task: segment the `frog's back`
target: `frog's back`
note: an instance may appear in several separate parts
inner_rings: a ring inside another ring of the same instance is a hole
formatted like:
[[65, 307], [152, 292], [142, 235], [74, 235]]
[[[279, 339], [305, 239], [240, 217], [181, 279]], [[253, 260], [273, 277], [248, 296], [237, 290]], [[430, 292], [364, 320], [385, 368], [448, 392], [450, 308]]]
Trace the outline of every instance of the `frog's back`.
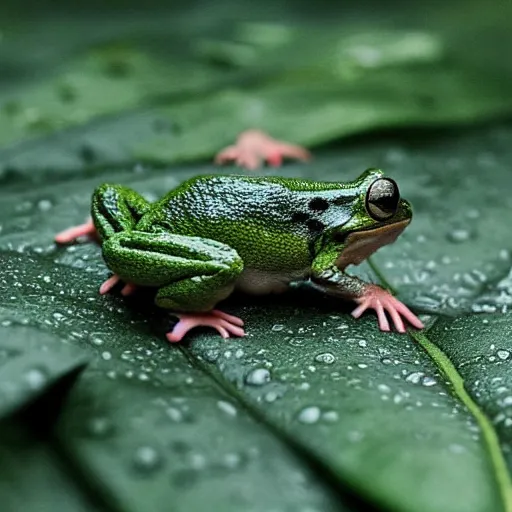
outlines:
[[311, 244], [324, 226], [308, 210], [308, 203], [319, 191], [328, 189], [329, 185], [334, 189], [334, 184], [324, 184], [311, 181], [269, 177], [253, 177], [230, 175], [213, 175], [192, 178], [171, 191], [152, 207], [149, 219], [144, 221], [178, 234], [211, 238], [227, 244], [237, 250], [247, 266], [266, 270], [297, 269], [309, 266], [312, 257]]

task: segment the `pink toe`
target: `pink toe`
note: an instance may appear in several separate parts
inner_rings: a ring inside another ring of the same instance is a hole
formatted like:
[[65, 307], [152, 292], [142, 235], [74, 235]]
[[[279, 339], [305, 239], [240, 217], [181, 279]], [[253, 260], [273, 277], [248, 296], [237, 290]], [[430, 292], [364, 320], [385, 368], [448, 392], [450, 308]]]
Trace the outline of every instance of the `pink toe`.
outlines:
[[212, 315], [213, 315], [228, 321], [229, 322], [236, 325], [243, 326], [245, 322], [241, 319], [235, 316], [226, 313], [220, 310], [213, 310], [211, 311]]
[[55, 237], [55, 241], [58, 243], [68, 243], [82, 236], [91, 236], [95, 234], [95, 228], [92, 220], [90, 220], [83, 224], [69, 228], [59, 233]]
[[100, 287], [99, 293], [103, 295], [104, 294], [108, 293], [120, 280], [120, 279], [117, 275], [113, 275], [103, 283]]
[[132, 283], [129, 283], [125, 285], [121, 291], [121, 293], [123, 296], [127, 296], [133, 294], [137, 287], [136, 285]]

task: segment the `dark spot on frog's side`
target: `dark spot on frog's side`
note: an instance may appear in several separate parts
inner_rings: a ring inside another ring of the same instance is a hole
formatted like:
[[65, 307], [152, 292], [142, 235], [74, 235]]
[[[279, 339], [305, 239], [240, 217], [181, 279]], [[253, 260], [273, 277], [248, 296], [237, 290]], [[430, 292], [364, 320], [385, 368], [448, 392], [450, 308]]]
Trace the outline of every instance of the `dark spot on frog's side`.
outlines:
[[294, 212], [291, 217], [293, 222], [297, 223], [301, 223], [306, 222], [310, 219], [310, 217], [307, 213], [303, 212]]
[[321, 221], [314, 219], [309, 219], [306, 223], [307, 226], [310, 231], [316, 233], [320, 232], [324, 230], [325, 226]]
[[308, 206], [311, 210], [318, 211], [324, 211], [328, 209], [329, 205], [328, 201], [320, 197], [316, 197], [316, 198], [311, 199]]

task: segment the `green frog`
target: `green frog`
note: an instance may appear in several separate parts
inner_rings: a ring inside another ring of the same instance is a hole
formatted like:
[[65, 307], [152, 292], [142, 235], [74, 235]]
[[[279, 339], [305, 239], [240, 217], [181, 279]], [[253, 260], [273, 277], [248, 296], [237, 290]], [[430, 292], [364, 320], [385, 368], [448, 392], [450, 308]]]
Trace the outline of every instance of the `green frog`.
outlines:
[[224, 337], [245, 335], [242, 319], [216, 309], [216, 305], [236, 290], [253, 294], [281, 293], [295, 282], [306, 281], [322, 292], [339, 298], [354, 300], [358, 305], [351, 315], [357, 318], [367, 309], [375, 309], [381, 330], [390, 331], [389, 318], [398, 332], [405, 332], [404, 319], [417, 328], [423, 328], [422, 322], [403, 304], [379, 286], [367, 283], [345, 272], [347, 266], [360, 263], [382, 246], [394, 242], [412, 220], [411, 205], [400, 196], [397, 184], [380, 170], [371, 168], [351, 182], [325, 182], [291, 178], [241, 175], [204, 175], [189, 179], [152, 204], [135, 191], [117, 184], [101, 184], [92, 195], [92, 219], [85, 224], [62, 232], [55, 238], [58, 243], [67, 243], [83, 235], [96, 236], [100, 243], [105, 262], [114, 275], [101, 286], [100, 293], [107, 293], [120, 281], [124, 283], [122, 295], [131, 294], [138, 285], [156, 288], [155, 302], [158, 306], [172, 311], [180, 319], [166, 337], [171, 342], [180, 341], [195, 326], [211, 326]]

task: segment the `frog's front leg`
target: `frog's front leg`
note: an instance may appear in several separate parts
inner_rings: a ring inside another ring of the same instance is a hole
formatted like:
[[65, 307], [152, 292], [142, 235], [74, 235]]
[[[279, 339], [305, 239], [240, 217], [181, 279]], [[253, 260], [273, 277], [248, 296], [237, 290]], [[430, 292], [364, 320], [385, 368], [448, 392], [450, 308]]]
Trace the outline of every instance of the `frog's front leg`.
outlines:
[[[86, 236], [99, 242], [118, 232], [132, 230], [141, 217], [150, 208], [150, 203], [134, 190], [120, 185], [103, 184], [95, 189], [92, 196], [91, 217], [86, 223], [66, 229], [55, 236], [55, 241], [61, 245], [75, 241], [79, 237]], [[114, 275], [104, 282], [100, 288], [100, 293], [105, 294], [115, 286], [120, 280], [119, 276]], [[135, 288], [133, 284], [127, 283], [121, 293], [127, 295], [133, 292]]]
[[322, 252], [315, 260], [312, 269], [312, 278], [313, 286], [327, 294], [353, 300], [360, 305], [351, 314], [358, 319], [366, 309], [372, 309], [376, 311], [380, 330], [389, 331], [390, 326], [385, 313], [389, 314], [398, 332], [405, 333], [406, 329], [401, 317], [403, 317], [416, 328], [420, 329], [424, 327], [420, 319], [390, 293], [377, 285], [367, 283], [340, 270], [335, 264], [337, 253], [331, 255]]
[[159, 288], [154, 301], [160, 307], [176, 311], [180, 320], [166, 336], [170, 342], [180, 341], [188, 331], [197, 326], [212, 326], [225, 338], [232, 334], [242, 337], [245, 333], [242, 328], [243, 320], [213, 309], [216, 304], [232, 293], [236, 280], [243, 269], [243, 263], [237, 252], [229, 246], [213, 240], [165, 233], [150, 233], [134, 231], [116, 233], [108, 238], [102, 245], [103, 255], [108, 267], [123, 280], [131, 283]]

